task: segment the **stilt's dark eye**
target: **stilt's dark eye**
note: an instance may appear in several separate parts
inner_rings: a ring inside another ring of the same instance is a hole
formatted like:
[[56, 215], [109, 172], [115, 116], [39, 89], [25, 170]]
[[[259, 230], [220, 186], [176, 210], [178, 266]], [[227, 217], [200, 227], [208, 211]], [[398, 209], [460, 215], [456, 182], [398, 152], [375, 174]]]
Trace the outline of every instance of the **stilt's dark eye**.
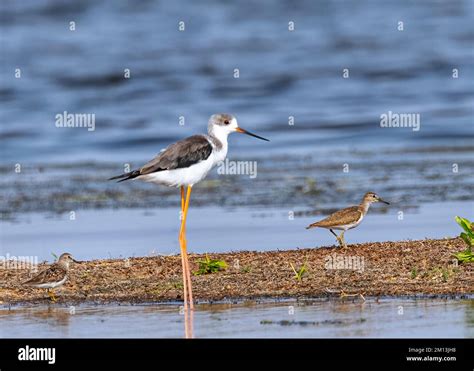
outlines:
[[225, 120], [224, 123], [225, 125], [229, 125], [230, 124], [229, 120]]

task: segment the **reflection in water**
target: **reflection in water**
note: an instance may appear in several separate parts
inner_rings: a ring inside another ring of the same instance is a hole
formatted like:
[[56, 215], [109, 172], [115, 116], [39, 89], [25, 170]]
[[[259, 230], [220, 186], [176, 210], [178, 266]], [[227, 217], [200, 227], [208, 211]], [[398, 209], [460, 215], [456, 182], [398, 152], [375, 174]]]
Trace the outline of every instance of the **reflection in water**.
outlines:
[[184, 336], [186, 339], [190, 339], [194, 338], [194, 309], [191, 310], [186, 307], [180, 307], [180, 311], [184, 316]]
[[194, 309], [193, 309], [189, 311], [189, 337], [190, 339], [194, 338]]
[[[235, 304], [215, 304], [199, 305], [183, 319], [184, 311], [182, 307], [176, 304], [119, 305], [107, 305], [103, 306], [81, 305], [74, 307], [58, 306], [32, 308], [20, 307], [12, 309], [0, 309], [0, 333], [2, 337], [82, 337], [87, 338], [96, 337], [125, 338], [130, 337], [173, 338], [186, 336], [186, 328], [189, 335], [201, 338], [212, 337], [216, 338], [237, 337], [243, 338], [270, 337], [336, 338], [355, 337], [474, 337], [474, 305], [472, 300], [396, 299], [384, 299], [376, 300], [368, 298], [365, 303], [349, 300], [335, 300], [282, 301], [275, 303], [251, 304], [247, 303]], [[133, 326], [126, 325], [133, 322]]]
[[54, 308], [50, 305], [46, 311], [34, 311], [29, 313], [28, 317], [36, 321], [54, 325], [55, 326], [59, 326], [66, 327], [70, 325], [71, 309], [69, 308]]
[[[48, 329], [47, 332], [53, 331], [58, 337], [69, 337], [69, 327], [71, 322], [71, 318], [75, 312], [75, 307], [54, 307], [50, 304], [46, 309], [36, 310], [12, 310], [4, 311], [0, 310], [0, 323], [7, 321], [11, 321], [13, 316], [20, 315], [17, 322], [20, 327], [22, 323], [36, 324], [32, 329], [30, 333], [25, 333], [24, 337], [35, 337], [40, 336], [35, 329], [36, 327]], [[7, 337], [7, 334], [0, 331], [0, 335]], [[47, 333], [43, 336], [48, 336]]]
[[474, 337], [473, 331], [474, 327], [474, 300], [470, 300], [468, 304], [464, 308], [464, 322], [466, 325], [466, 332], [465, 337]]

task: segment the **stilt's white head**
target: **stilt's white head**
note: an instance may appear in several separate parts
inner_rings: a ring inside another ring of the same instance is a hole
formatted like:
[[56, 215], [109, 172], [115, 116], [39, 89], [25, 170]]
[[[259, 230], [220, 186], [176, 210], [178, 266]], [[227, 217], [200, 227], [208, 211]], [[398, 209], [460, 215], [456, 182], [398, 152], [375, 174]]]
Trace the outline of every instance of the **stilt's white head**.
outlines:
[[239, 127], [236, 117], [230, 114], [221, 113], [219, 114], [215, 114], [210, 117], [208, 124], [208, 131], [209, 135], [214, 136], [218, 138], [226, 138], [230, 133], [235, 132], [243, 133], [257, 138], [263, 140], [267, 141], [269, 140], [247, 131]]

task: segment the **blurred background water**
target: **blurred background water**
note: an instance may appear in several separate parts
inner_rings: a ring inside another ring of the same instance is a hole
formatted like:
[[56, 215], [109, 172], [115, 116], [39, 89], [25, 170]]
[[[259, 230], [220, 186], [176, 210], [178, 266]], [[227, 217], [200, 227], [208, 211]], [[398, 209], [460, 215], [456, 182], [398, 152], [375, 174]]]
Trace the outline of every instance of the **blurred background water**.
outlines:
[[[232, 138], [231, 156], [255, 154], [263, 157], [294, 152], [310, 154], [325, 146], [332, 152], [336, 146], [356, 148], [396, 146], [417, 147], [436, 144], [453, 146], [473, 142], [474, 67], [473, 1], [386, 1], [383, 5], [376, 1], [285, 1], [233, 2], [207, 1], [196, 3], [177, 1], [36, 1], [2, 1], [2, 88], [2, 159], [4, 163], [29, 162], [42, 163], [98, 160], [117, 162], [144, 161], [170, 142], [191, 133], [204, 131], [210, 114], [223, 111], [236, 113], [242, 126], [263, 133], [272, 139], [270, 146], [241, 138]], [[380, 115], [388, 111], [421, 114], [421, 130], [379, 128]], [[93, 133], [83, 129], [59, 129], [55, 127], [55, 114], [64, 112], [96, 114], [96, 129]], [[288, 116], [295, 116], [295, 126], [288, 126]], [[453, 67], [459, 69], [459, 79], [452, 78]], [[185, 21], [185, 32], [179, 32], [179, 21]], [[15, 79], [15, 68], [21, 68], [21, 79]], [[179, 126], [178, 116], [185, 116], [185, 126]], [[232, 75], [235, 67], [241, 71], [238, 80]], [[350, 78], [342, 77], [344, 67], [349, 69]], [[289, 21], [296, 23], [294, 32], [288, 30]], [[404, 22], [404, 31], [397, 30], [399, 20]], [[130, 80], [123, 77], [127, 67], [131, 73]], [[76, 31], [68, 30], [71, 21], [76, 23]]]
[[[85, 220], [93, 228], [99, 219], [108, 224], [101, 209], [178, 207], [178, 191], [136, 182], [118, 185], [105, 179], [122, 172], [125, 164], [140, 166], [172, 141], [206, 130], [208, 116], [216, 112], [233, 112], [238, 118], [241, 126], [271, 139], [270, 144], [238, 135], [230, 136], [229, 159], [257, 160], [258, 177], [209, 174], [209, 179], [195, 188], [192, 206], [221, 206], [266, 211], [274, 207], [285, 221], [291, 213], [302, 220], [300, 229], [315, 215], [324, 215], [338, 207], [358, 202], [363, 193], [371, 189], [393, 202], [391, 208], [373, 208], [390, 216], [378, 231], [392, 230], [399, 211], [415, 213], [427, 210], [421, 217], [438, 218], [415, 229], [400, 229], [399, 238], [441, 237], [455, 233], [454, 214], [473, 217], [474, 171], [474, 64], [474, 3], [468, 0], [436, 1], [295, 1], [224, 2], [211, 0], [196, 2], [170, 1], [3, 1], [1, 5], [1, 83], [0, 172], [3, 251], [15, 252], [15, 243], [27, 230], [47, 230], [48, 219], [27, 216], [29, 212], [57, 215], [69, 224], [71, 211], [96, 210], [96, 215]], [[55, 127], [55, 116], [63, 112], [95, 114], [95, 130]], [[421, 114], [421, 128], [380, 128], [380, 115], [388, 112]], [[81, 235], [73, 230], [64, 237], [45, 242], [45, 249], [56, 250], [61, 243], [82, 252]], [[34, 252], [42, 239], [33, 233], [24, 248]], [[198, 215], [210, 222], [217, 217], [210, 207]], [[117, 225], [141, 223], [139, 218], [124, 217]], [[437, 202], [436, 213], [422, 205]], [[171, 238], [177, 231], [157, 231]], [[156, 210], [157, 229], [163, 216]], [[255, 220], [243, 218], [246, 224], [259, 224]], [[15, 78], [15, 69], [21, 69], [21, 78]], [[124, 78], [124, 69], [130, 69], [130, 78]], [[343, 78], [343, 69], [348, 69], [350, 78]], [[185, 116], [185, 125], [179, 125], [179, 116]], [[294, 22], [294, 31], [288, 31], [289, 22]], [[343, 172], [343, 165], [348, 163], [350, 172]], [[266, 240], [269, 249], [277, 241]], [[75, 22], [75, 31], [70, 31], [70, 22]], [[458, 78], [453, 78], [453, 68], [458, 70]], [[289, 116], [294, 116], [294, 125], [289, 125]], [[15, 164], [21, 165], [21, 172], [15, 172]], [[156, 234], [149, 233], [150, 239], [157, 240]], [[178, 30], [182, 20], [186, 30]], [[236, 67], [241, 76], [234, 78]]]

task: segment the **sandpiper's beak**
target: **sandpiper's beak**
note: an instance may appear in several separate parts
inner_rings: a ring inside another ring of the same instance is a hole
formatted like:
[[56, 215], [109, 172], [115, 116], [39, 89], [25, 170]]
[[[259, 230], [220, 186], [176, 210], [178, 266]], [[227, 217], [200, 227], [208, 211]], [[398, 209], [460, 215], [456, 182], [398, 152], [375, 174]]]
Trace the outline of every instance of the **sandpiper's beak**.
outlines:
[[84, 262], [76, 260], [72, 258], [72, 261], [77, 264], [81, 264]]
[[390, 205], [390, 203], [380, 198], [379, 197], [378, 201], [384, 203], [388, 205]]
[[266, 141], [270, 141], [267, 139], [262, 137], [245, 130], [239, 127], [238, 126], [235, 130], [240, 133], [246, 134], [253, 137]]

